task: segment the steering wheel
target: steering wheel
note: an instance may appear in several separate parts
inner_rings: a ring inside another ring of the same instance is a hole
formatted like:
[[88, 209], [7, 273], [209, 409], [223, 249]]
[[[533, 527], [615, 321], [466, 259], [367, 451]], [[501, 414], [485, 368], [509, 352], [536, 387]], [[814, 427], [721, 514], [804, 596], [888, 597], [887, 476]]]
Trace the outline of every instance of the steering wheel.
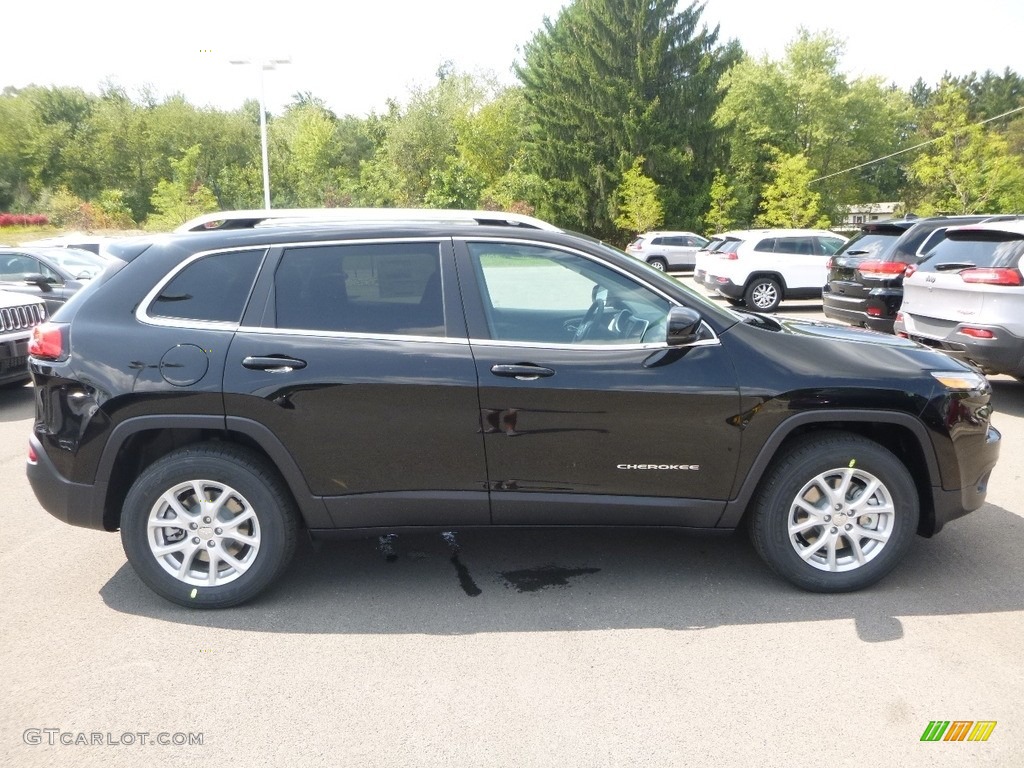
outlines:
[[591, 305], [577, 327], [576, 331], [573, 338], [574, 343], [582, 342], [588, 337], [596, 322], [598, 322], [605, 310], [606, 302], [605, 298], [595, 298]]

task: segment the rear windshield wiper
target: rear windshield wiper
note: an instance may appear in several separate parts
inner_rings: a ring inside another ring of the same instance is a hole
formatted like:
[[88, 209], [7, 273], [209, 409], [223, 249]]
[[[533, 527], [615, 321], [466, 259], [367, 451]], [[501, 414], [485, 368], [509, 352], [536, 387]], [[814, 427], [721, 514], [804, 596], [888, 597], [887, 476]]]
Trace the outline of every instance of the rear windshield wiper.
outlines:
[[843, 255], [861, 255], [869, 253], [870, 251], [863, 249], [858, 250], [852, 250], [846, 251]]
[[933, 269], [936, 271], [948, 271], [969, 269], [977, 267], [974, 263], [966, 262], [948, 262], [934, 265]]

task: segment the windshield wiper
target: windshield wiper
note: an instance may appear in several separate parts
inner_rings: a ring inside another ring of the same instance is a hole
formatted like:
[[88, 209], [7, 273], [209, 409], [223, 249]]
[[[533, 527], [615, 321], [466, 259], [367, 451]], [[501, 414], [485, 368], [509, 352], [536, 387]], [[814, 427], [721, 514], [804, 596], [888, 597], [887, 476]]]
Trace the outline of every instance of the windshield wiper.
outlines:
[[975, 268], [976, 264], [968, 262], [949, 262], [934, 265], [933, 269], [936, 271], [949, 271]]
[[852, 250], [846, 251], [843, 255], [847, 256], [856, 255], [861, 255], [870, 253], [870, 250], [861, 249], [859, 250]]

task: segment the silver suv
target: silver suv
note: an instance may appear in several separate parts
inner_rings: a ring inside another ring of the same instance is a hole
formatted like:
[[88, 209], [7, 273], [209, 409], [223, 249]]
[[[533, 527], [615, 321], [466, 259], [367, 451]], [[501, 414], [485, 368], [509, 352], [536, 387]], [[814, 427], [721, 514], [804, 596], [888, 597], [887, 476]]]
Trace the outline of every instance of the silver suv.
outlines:
[[893, 328], [897, 334], [942, 350], [951, 356], [970, 361], [989, 374], [1009, 374], [1024, 380], [1024, 276], [1022, 272], [1024, 249], [1024, 220], [977, 224], [949, 229], [943, 242], [939, 243], [916, 268], [910, 267], [904, 282], [904, 301]]
[[707, 244], [708, 240], [692, 232], [678, 231], [652, 231], [639, 236], [626, 247], [626, 252], [662, 271], [694, 269], [697, 251]]

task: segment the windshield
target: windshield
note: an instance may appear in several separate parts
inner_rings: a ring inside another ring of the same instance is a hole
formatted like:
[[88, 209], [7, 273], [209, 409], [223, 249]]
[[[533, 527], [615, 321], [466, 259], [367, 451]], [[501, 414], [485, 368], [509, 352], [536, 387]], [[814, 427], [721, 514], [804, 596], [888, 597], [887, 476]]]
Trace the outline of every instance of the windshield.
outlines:
[[62, 269], [76, 279], [90, 279], [104, 270], [110, 260], [87, 251], [69, 248], [67, 249], [57, 249], [48, 252], [47, 257]]

